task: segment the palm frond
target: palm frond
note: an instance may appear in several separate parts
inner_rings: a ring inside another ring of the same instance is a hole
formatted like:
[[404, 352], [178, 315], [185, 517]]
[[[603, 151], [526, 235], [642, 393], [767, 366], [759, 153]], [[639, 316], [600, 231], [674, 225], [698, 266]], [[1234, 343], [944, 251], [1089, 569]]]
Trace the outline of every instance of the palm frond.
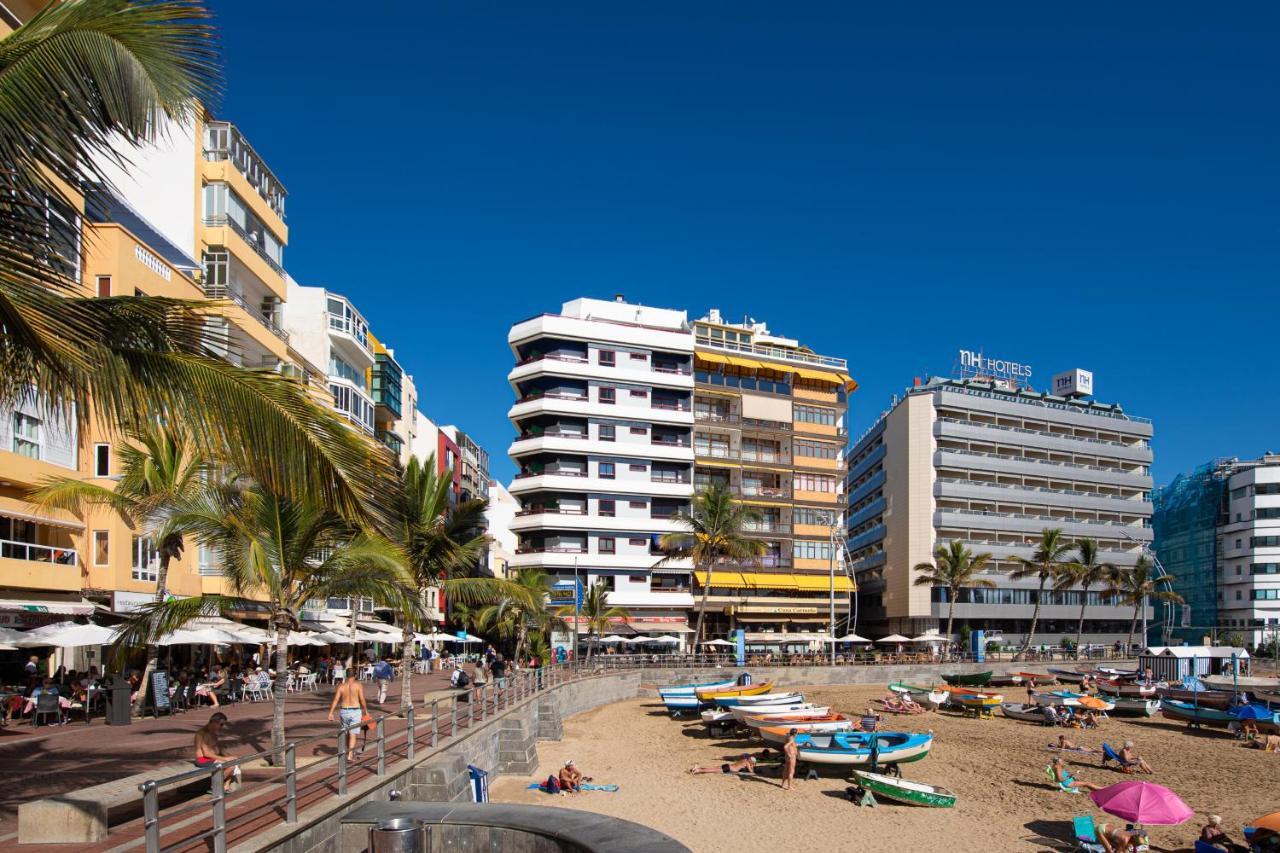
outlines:
[[192, 620], [202, 616], [215, 616], [249, 606], [255, 603], [243, 598], [217, 595], [204, 595], [147, 603], [140, 606], [126, 618], [112, 647], [112, 665], [118, 668], [131, 654], [150, 642], [180, 629]]

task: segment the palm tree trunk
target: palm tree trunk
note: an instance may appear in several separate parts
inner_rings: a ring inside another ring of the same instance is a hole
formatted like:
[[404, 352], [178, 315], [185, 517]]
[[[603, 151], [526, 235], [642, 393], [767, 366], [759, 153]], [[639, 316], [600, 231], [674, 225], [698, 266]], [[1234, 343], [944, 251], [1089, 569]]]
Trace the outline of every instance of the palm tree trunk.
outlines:
[[[273, 699], [274, 703], [272, 725], [272, 745], [274, 749], [282, 749], [285, 744], [285, 710], [288, 677], [287, 664], [287, 644], [289, 625], [280, 618], [276, 619], [276, 637], [277, 641], [275, 666], [276, 674], [273, 685]], [[277, 756], [277, 760], [282, 760], [282, 756]]]
[[947, 628], [946, 635], [949, 641], [951, 639], [953, 627], [954, 607], [957, 590], [953, 588], [949, 594], [949, 602]]
[[1142, 606], [1142, 600], [1140, 597], [1138, 602], [1135, 606], [1126, 644], [1126, 655], [1132, 646], [1132, 638], [1135, 632], [1139, 618], [1140, 611]]
[[1024, 658], [1030, 650], [1034, 637], [1038, 622], [1043, 594], [1044, 586], [1046, 579], [1042, 576], [1040, 580], [1039, 590], [1034, 607], [1028, 633], [1021, 650], [1014, 659], [1020, 659]]
[[403, 630], [402, 643], [402, 687], [401, 710], [406, 712], [413, 707], [413, 703], [411, 677], [413, 660], [410, 653], [411, 645], [413, 641], [413, 633], [407, 623]]
[[702, 634], [703, 630], [706, 606], [707, 606], [710, 586], [710, 570], [708, 567], [704, 572], [707, 582], [704, 586], [703, 593], [699, 604], [698, 617], [695, 633], [695, 640], [698, 645], [705, 639]]
[[[141, 716], [151, 675], [158, 667], [158, 646], [153, 642], [148, 642], [145, 649], [146, 660], [137, 696], [132, 711], [134, 715]], [[166, 543], [162, 543], [159, 556], [156, 593], [154, 599], [155, 603], [163, 603], [166, 595], [167, 576], [171, 558], [171, 551]], [[148, 636], [148, 640], [156, 640], [155, 636]]]
[[1085, 610], [1087, 603], [1087, 596], [1088, 584], [1082, 585], [1082, 602], [1081, 606], [1076, 639], [1076, 646], [1075, 657], [1078, 661], [1080, 657], [1081, 642], [1085, 617]]

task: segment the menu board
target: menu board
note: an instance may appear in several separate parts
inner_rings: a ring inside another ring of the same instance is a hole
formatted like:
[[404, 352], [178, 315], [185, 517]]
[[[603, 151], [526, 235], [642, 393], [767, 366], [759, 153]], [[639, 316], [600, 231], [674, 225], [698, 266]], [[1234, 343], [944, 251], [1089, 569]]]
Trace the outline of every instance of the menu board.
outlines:
[[151, 673], [153, 703], [156, 710], [170, 710], [169, 680], [167, 671], [157, 670]]

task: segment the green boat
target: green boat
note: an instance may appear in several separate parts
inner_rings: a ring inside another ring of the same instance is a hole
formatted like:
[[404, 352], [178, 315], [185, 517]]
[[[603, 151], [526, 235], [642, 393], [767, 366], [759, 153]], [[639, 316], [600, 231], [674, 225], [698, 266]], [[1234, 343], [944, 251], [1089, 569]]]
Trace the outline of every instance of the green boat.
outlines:
[[907, 694], [914, 697], [925, 696], [936, 689], [929, 686], [920, 686], [901, 683], [890, 683], [887, 688], [892, 692], [900, 694]]
[[861, 770], [854, 770], [855, 776], [863, 788], [871, 792], [876, 796], [912, 805], [940, 808], [950, 808], [955, 805], [956, 795], [945, 788]]
[[946, 683], [954, 686], [958, 685], [971, 686], [988, 686], [994, 672], [990, 671], [978, 673], [944, 674], [941, 676]]

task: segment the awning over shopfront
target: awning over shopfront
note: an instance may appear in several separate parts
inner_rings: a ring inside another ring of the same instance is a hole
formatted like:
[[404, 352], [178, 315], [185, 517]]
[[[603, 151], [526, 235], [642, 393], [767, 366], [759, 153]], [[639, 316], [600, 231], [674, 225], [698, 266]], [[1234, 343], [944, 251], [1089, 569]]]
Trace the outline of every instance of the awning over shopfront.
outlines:
[[[711, 575], [711, 586], [716, 587], [743, 589], [762, 589], [813, 592], [829, 592], [831, 585], [830, 577], [818, 575], [799, 575], [782, 573], [738, 572], [714, 571]], [[848, 594], [853, 588], [852, 581], [846, 576], [835, 576], [835, 592]], [[694, 576], [700, 585], [706, 586], [706, 572], [693, 572]]]
[[717, 364], [722, 365], [730, 363], [728, 357], [721, 354], [699, 351], [694, 354], [697, 360], [710, 364]]
[[649, 622], [642, 620], [632, 620], [626, 625], [638, 633], [679, 634], [691, 634], [695, 631], [688, 627], [687, 623], [657, 622]]
[[95, 611], [95, 605], [91, 602], [81, 599], [45, 599], [7, 598], [0, 600], [0, 611], [35, 613], [43, 613], [78, 616], [91, 616]]
[[83, 530], [85, 525], [69, 512], [63, 510], [39, 508], [25, 501], [15, 498], [0, 496], [0, 515], [31, 522], [75, 530]]
[[769, 632], [745, 632], [745, 641], [749, 643], [778, 644], [793, 644], [817, 642], [830, 642], [831, 638], [827, 635], [820, 633], [807, 633], [795, 632], [791, 633]]
[[708, 573], [703, 571], [695, 571], [693, 574], [698, 583], [703, 586], [707, 586], [727, 588], [742, 588], [744, 583], [741, 572], [721, 571], [714, 571], [710, 573], [710, 581], [708, 585]]

